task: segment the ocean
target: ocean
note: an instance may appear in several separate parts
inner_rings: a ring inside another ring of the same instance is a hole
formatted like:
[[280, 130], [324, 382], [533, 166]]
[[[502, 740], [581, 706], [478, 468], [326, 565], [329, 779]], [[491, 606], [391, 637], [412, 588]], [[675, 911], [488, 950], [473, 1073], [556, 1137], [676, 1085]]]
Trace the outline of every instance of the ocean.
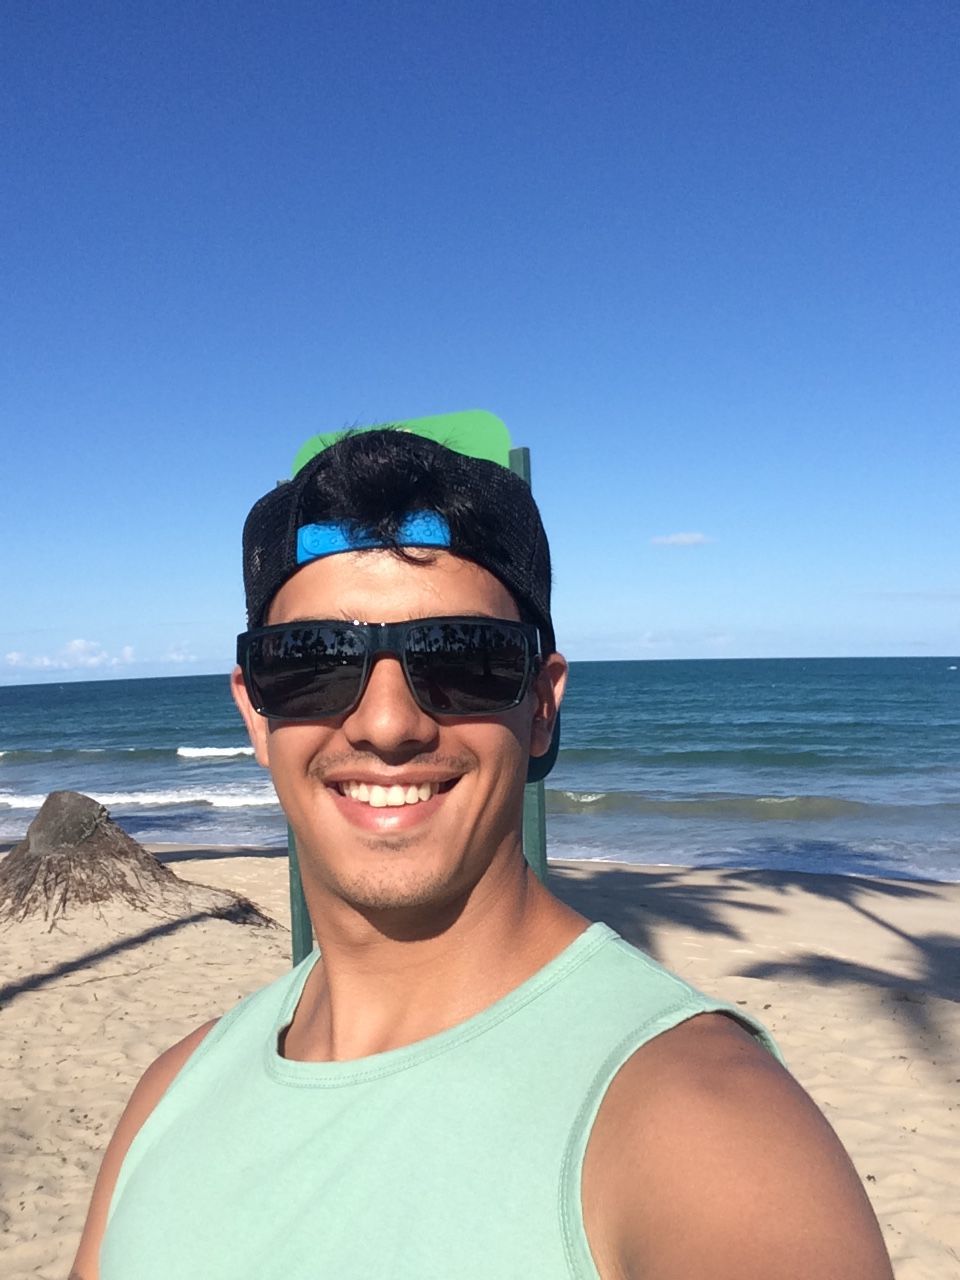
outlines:
[[[562, 750], [547, 782], [548, 856], [673, 865], [776, 869], [960, 881], [960, 658], [574, 662], [562, 719]], [[0, 842], [18, 840], [49, 790], [76, 789], [99, 799], [123, 828], [142, 842], [275, 845], [285, 842], [286, 827], [267, 774], [256, 765], [223, 675], [0, 687]]]

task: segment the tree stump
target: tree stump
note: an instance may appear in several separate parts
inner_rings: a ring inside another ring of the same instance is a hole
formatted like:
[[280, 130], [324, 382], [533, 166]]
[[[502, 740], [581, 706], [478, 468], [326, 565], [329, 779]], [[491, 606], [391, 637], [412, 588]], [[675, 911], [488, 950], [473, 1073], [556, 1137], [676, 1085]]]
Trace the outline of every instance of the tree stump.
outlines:
[[0, 863], [0, 924], [42, 917], [52, 930], [59, 921], [88, 907], [102, 915], [105, 907], [120, 906], [167, 918], [190, 916], [220, 918], [241, 924], [276, 927], [276, 922], [264, 914], [250, 900], [235, 893], [199, 885], [179, 878], [111, 820], [105, 807], [89, 797], [73, 791], [50, 792], [22, 840]]

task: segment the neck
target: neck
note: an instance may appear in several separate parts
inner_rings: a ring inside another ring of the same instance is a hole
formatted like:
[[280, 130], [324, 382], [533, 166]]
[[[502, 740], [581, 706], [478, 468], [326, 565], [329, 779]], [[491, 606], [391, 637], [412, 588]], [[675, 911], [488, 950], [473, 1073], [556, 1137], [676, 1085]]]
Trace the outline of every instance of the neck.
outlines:
[[553, 898], [519, 854], [490, 868], [463, 901], [399, 920], [396, 913], [383, 913], [388, 919], [357, 910], [331, 910], [304, 884], [322, 957], [312, 971], [282, 1048], [286, 1057], [317, 1061], [344, 1061], [372, 1055], [424, 1039], [474, 1016], [532, 976], [583, 931], [588, 921]]

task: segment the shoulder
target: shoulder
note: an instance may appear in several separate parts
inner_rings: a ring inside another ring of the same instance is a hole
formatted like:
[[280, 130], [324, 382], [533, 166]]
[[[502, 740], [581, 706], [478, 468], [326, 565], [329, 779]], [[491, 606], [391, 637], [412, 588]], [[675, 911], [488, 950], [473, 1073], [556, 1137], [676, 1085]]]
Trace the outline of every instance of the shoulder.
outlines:
[[684, 1280], [693, 1275], [709, 1280], [792, 1280], [815, 1275], [826, 1280], [891, 1280], [892, 1275], [877, 1224], [854, 1168], [831, 1127], [803, 1089], [757, 1041], [729, 1016], [711, 1013], [694, 1017], [647, 1043], [627, 1060], [608, 1089], [589, 1140], [583, 1171], [583, 1209], [588, 1238], [603, 1276], [655, 1276], [659, 1280]]
[[219, 1019], [214, 1019], [197, 1028], [161, 1054], [144, 1072], [133, 1091], [105, 1153], [93, 1191], [90, 1207], [71, 1275], [71, 1280], [97, 1280], [99, 1250], [106, 1224], [107, 1214], [121, 1166], [132, 1141], [175, 1077]]

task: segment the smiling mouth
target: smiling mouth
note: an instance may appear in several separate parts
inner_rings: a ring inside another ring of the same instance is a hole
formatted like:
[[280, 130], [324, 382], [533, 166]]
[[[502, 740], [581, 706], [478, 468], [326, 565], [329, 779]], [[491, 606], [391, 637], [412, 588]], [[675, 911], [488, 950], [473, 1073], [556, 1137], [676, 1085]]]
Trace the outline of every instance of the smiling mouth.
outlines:
[[357, 781], [347, 781], [336, 783], [335, 787], [344, 797], [373, 808], [397, 808], [427, 802], [437, 795], [448, 791], [455, 785], [457, 778], [442, 782], [426, 782], [419, 784], [392, 784], [388, 786]]

